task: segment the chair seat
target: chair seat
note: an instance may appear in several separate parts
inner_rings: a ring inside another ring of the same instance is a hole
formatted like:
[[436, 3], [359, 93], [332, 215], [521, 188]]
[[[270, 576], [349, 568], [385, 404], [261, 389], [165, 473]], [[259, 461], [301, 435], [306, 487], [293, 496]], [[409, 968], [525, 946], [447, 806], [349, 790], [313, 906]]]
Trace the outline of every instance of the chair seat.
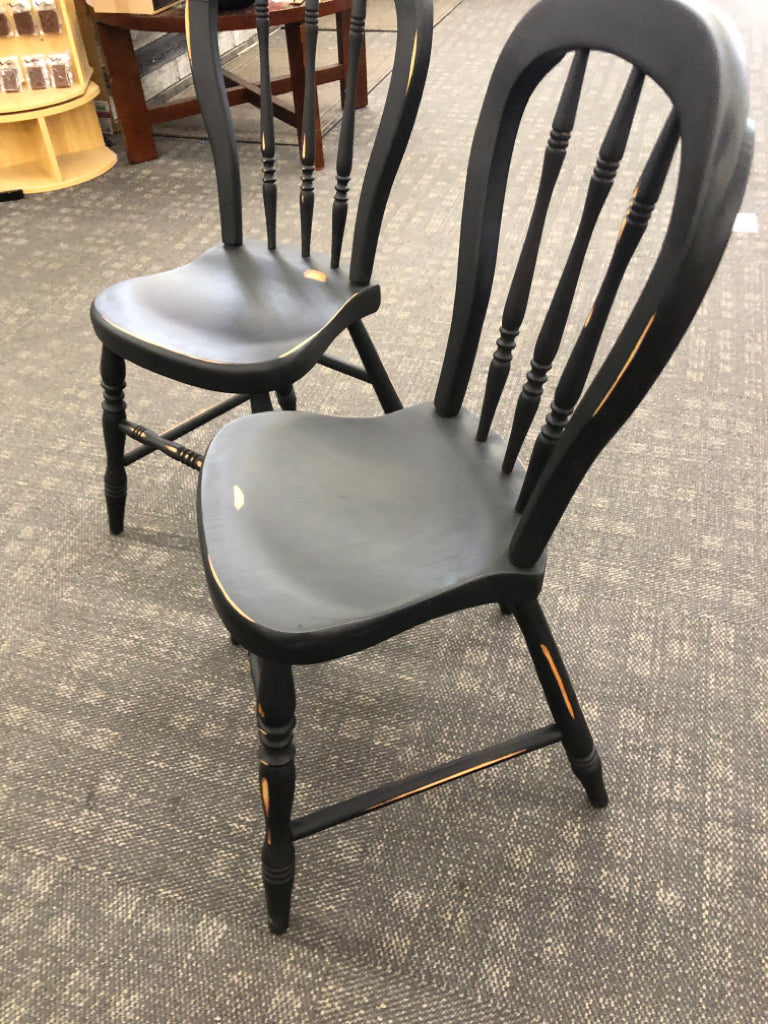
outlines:
[[351, 286], [347, 268], [330, 269], [327, 256], [304, 258], [297, 248], [286, 246], [271, 251], [260, 241], [249, 241], [236, 249], [217, 244], [191, 263], [177, 269], [124, 281], [107, 288], [95, 300], [90, 311], [94, 329], [104, 345], [120, 356], [153, 371], [188, 384], [213, 390], [258, 393], [290, 385], [309, 371], [336, 336], [352, 324], [378, 309], [381, 294], [378, 285]]
[[265, 658], [296, 663], [326, 660], [359, 650], [435, 616], [475, 604], [533, 598], [540, 590], [544, 558], [532, 570], [520, 570], [509, 563], [508, 547], [517, 517], [513, 504], [523, 476], [519, 465], [509, 477], [499, 473], [504, 444], [494, 436], [485, 444], [476, 443], [477, 418], [464, 410], [455, 418], [439, 417], [430, 403], [371, 419], [332, 418], [308, 413], [267, 413], [230, 422], [214, 439], [205, 458], [199, 489], [200, 533], [206, 570], [213, 597], [229, 631], [248, 649]]

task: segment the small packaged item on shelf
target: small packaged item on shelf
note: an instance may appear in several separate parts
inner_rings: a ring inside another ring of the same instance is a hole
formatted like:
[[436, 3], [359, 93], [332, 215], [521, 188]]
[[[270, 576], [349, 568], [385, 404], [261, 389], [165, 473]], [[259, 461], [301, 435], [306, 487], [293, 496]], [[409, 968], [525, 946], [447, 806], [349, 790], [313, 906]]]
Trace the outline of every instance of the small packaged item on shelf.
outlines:
[[70, 87], [73, 83], [73, 75], [70, 54], [68, 53], [50, 54], [47, 61], [50, 78], [50, 83], [55, 88], [65, 88]]
[[15, 32], [9, 11], [5, 4], [0, 0], [0, 38], [8, 37], [16, 34]]
[[23, 57], [22, 59], [27, 80], [29, 85], [32, 90], [39, 90], [48, 88], [50, 84], [45, 54], [36, 54]]
[[5, 58], [0, 58], [0, 92], [7, 93], [17, 93], [21, 91], [22, 83], [21, 69], [17, 57], [7, 57]]
[[10, 0], [9, 6], [12, 12], [16, 30], [19, 36], [26, 36], [39, 34], [38, 26], [34, 16], [31, 0]]
[[34, 7], [37, 11], [40, 28], [43, 34], [50, 35], [62, 33], [62, 27], [56, 0], [33, 0]]

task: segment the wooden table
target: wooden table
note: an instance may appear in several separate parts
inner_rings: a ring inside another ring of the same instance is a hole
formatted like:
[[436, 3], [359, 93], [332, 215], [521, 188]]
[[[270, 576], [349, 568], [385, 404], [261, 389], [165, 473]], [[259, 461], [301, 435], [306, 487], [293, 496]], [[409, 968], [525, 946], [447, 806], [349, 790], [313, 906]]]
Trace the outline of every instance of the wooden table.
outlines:
[[[152, 125], [175, 120], [199, 113], [199, 105], [194, 98], [149, 107], [144, 96], [138, 63], [131, 36], [131, 30], [165, 33], [185, 33], [184, 4], [154, 15], [93, 13], [108, 75], [115, 108], [124, 138], [129, 162], [138, 164], [158, 157]], [[304, 45], [303, 40], [304, 7], [289, 0], [269, 0], [270, 26], [285, 26], [290, 75], [272, 80], [273, 97], [292, 92], [294, 103], [293, 110], [274, 102], [275, 117], [296, 128], [300, 141], [303, 104]], [[352, 0], [320, 0], [319, 17], [336, 15], [338, 62], [316, 70], [317, 85], [339, 80], [343, 99], [348, 57], [348, 39]], [[259, 86], [223, 70], [230, 105], [249, 103], [259, 107]], [[218, 32], [256, 29], [255, 9], [251, 7], [233, 11], [221, 11], [218, 17]], [[365, 107], [368, 101], [365, 50], [363, 45], [356, 95], [356, 107]], [[321, 169], [324, 164], [319, 113], [316, 97], [316, 166]]]

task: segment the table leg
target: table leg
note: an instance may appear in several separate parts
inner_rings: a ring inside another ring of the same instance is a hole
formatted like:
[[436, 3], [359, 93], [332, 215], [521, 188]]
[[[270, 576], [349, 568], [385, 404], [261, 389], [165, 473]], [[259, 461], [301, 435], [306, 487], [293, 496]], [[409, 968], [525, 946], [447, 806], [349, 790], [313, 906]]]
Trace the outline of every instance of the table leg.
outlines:
[[149, 114], [142, 86], [138, 63], [129, 30], [115, 27], [97, 22], [96, 25], [110, 81], [110, 86], [117, 116], [124, 139], [129, 163], [138, 163], [156, 159], [158, 155]]

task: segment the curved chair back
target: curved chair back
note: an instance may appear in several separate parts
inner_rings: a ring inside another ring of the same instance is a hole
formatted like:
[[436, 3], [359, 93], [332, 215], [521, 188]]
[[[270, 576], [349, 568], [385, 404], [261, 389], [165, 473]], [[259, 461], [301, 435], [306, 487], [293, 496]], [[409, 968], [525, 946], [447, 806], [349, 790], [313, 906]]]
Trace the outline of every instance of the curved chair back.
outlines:
[[[432, 0], [394, 0], [397, 17], [397, 37], [393, 71], [377, 135], [361, 188], [349, 273], [353, 284], [365, 285], [370, 282], [385, 207], [411, 132], [422, 95], [431, 51], [432, 27]], [[188, 0], [188, 44], [195, 88], [211, 144], [216, 174], [223, 244], [239, 247], [243, 241], [242, 196], [238, 152], [218, 48], [218, 0]], [[366, 0], [353, 0], [348, 41], [348, 68], [335, 169], [336, 183], [332, 214], [331, 266], [338, 267], [344, 235], [353, 162], [355, 98], [365, 28]], [[305, 76], [300, 149], [301, 165], [299, 204], [303, 255], [309, 257], [314, 213], [316, 70], [319, 0], [305, 0]], [[269, 0], [256, 0], [256, 22], [259, 45], [261, 145], [264, 204], [268, 247], [277, 248], [277, 182], [270, 60]]]
[[[626, 149], [645, 80], [655, 80], [671, 104], [631, 197], [604, 274], [562, 370], [549, 411], [535, 441], [516, 511], [520, 513], [509, 548], [512, 561], [525, 569], [535, 564], [588, 468], [643, 398], [672, 354], [698, 308], [725, 249], [746, 183], [754, 137], [747, 117], [746, 70], [739, 45], [726, 22], [705, 6], [672, 0], [544, 0], [520, 21], [503, 51], [492, 77], [473, 140], [466, 182], [454, 307], [449, 340], [435, 399], [438, 414], [455, 416], [464, 402], [494, 279], [508, 172], [523, 114], [538, 83], [563, 59], [571, 62], [545, 150], [539, 187], [505, 305], [501, 328], [486, 387], [477, 441], [485, 442], [508, 376], [513, 351], [524, 322], [556, 184], [571, 139], [591, 51], [602, 51], [627, 61], [627, 81], [604, 135], [580, 214], [572, 210], [567, 223], [554, 228], [564, 267], [538, 329], [531, 364], [515, 407], [503, 472], [511, 473], [538, 409], [544, 386], [566, 332], [589, 244], [601, 234], [594, 230]], [[643, 285], [627, 313], [613, 304], [669, 172], [674, 165], [680, 166], [668, 224], [656, 258], [642, 263]], [[621, 320], [604, 341], [604, 327]]]

